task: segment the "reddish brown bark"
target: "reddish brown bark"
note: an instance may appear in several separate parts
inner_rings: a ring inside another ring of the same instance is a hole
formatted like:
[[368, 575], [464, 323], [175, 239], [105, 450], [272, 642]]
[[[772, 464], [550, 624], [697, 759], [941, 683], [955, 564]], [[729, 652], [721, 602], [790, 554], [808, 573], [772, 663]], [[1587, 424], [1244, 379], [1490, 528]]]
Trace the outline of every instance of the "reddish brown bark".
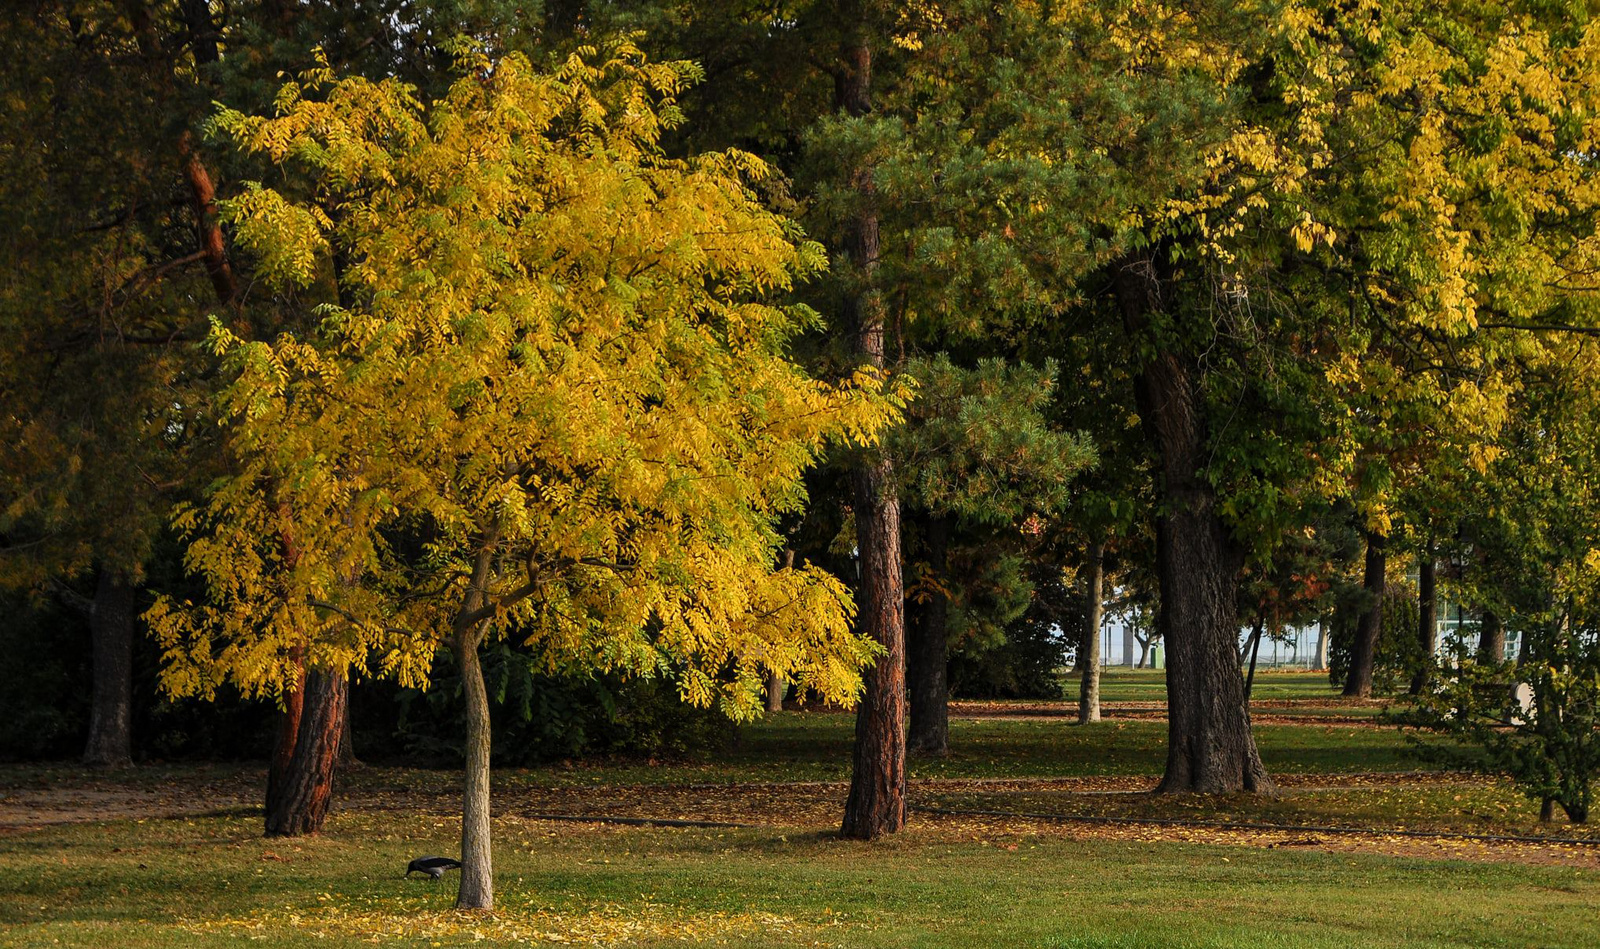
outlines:
[[333, 775], [336, 767], [348, 691], [348, 681], [342, 672], [314, 669], [305, 676], [303, 711], [291, 758], [268, 801], [265, 832], [267, 836], [297, 836], [319, 832], [324, 824], [331, 804]]
[[[905, 787], [906, 722], [904, 600], [901, 557], [900, 514], [892, 461], [883, 450], [869, 451], [852, 476], [860, 576], [858, 588], [858, 629], [883, 647], [883, 655], [864, 673], [864, 689], [857, 716], [851, 783], [841, 827], [842, 837], [870, 840], [902, 829], [906, 818]], [[876, 193], [870, 166], [853, 168], [849, 175], [859, 203], [844, 241], [856, 284], [847, 295], [847, 308], [855, 326], [857, 356], [876, 369], [885, 367], [886, 320], [880, 294], [873, 283], [881, 248]], [[872, 46], [861, 28], [841, 49], [842, 67], [838, 87], [839, 105], [852, 117], [871, 113]]]

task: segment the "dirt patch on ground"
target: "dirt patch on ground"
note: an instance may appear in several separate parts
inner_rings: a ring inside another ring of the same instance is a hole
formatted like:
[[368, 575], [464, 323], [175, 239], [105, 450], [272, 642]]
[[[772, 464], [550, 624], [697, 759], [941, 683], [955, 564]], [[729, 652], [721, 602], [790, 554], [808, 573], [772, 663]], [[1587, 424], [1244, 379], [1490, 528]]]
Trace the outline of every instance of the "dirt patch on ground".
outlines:
[[[1303, 700], [1261, 699], [1251, 702], [1251, 718], [1256, 725], [1291, 724], [1359, 728], [1381, 727], [1377, 715], [1387, 704], [1384, 700], [1356, 699], [1321, 702], [1308, 702]], [[956, 701], [949, 704], [949, 715], [956, 718], [997, 720], [1076, 719], [1078, 711], [1076, 702], [1024, 702]], [[1130, 702], [1102, 702], [1101, 711], [1103, 718], [1115, 720], [1166, 720], [1167, 710], [1164, 702]]]

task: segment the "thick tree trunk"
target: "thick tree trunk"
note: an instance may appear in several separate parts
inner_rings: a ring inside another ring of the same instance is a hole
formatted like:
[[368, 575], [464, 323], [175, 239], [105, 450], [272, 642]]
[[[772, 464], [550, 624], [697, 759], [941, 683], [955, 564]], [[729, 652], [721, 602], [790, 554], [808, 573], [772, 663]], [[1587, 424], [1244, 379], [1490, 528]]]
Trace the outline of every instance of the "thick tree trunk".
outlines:
[[1419, 607], [1418, 637], [1422, 655], [1420, 663], [1411, 680], [1409, 691], [1410, 695], [1420, 695], [1429, 683], [1435, 659], [1437, 643], [1437, 624], [1436, 563], [1430, 546], [1422, 552], [1419, 563], [1418, 603]]
[[479, 633], [476, 626], [469, 630], [458, 630], [453, 646], [462, 679], [467, 711], [467, 732], [465, 744], [465, 770], [462, 831], [462, 867], [456, 907], [463, 909], [492, 909], [494, 902], [492, 866], [490, 796], [490, 709], [478, 651]]
[[1371, 697], [1372, 691], [1377, 649], [1382, 630], [1382, 612], [1386, 581], [1386, 536], [1368, 533], [1363, 586], [1368, 597], [1367, 606], [1359, 618], [1352, 647], [1350, 665], [1343, 691], [1345, 697]]
[[[1203, 397], [1192, 369], [1177, 353], [1157, 348], [1139, 369], [1135, 384], [1141, 422], [1160, 459], [1159, 499], [1163, 513], [1157, 520], [1157, 573], [1161, 604], [1156, 629], [1166, 646], [1169, 740], [1166, 768], [1159, 792], [1275, 792], [1254, 742], [1237, 655], [1237, 583], [1244, 556], [1219, 515], [1217, 495], [1202, 470], [1208, 452]], [[1124, 261], [1115, 268], [1117, 300], [1129, 337], [1142, 344], [1148, 342], [1150, 315], [1163, 305], [1155, 255]]]
[[931, 517], [927, 523], [925, 540], [934, 583], [924, 602], [917, 604], [908, 634], [907, 651], [907, 671], [909, 703], [908, 751], [923, 756], [944, 756], [948, 751], [948, 694], [947, 671], [948, 603], [943, 587], [946, 578], [949, 525], [945, 518]]
[[1477, 651], [1479, 660], [1483, 662], [1499, 663], [1504, 661], [1506, 649], [1506, 634], [1504, 626], [1497, 614], [1491, 611], [1484, 611], [1481, 617], [1479, 641]]
[[83, 762], [94, 767], [116, 768], [131, 765], [132, 650], [135, 633], [135, 589], [121, 570], [103, 565], [100, 569], [90, 618], [92, 658], [91, 715]]
[[333, 778], [341, 742], [349, 682], [343, 672], [314, 669], [305, 674], [303, 708], [291, 757], [269, 797], [265, 826], [266, 836], [298, 836], [319, 832], [325, 822], [331, 802]]
[[[858, 613], [859, 629], [883, 648], [883, 654], [864, 676], [864, 690], [857, 717], [851, 783], [840, 833], [846, 838], [871, 839], [902, 829], [905, 819], [905, 765], [906, 745], [904, 595], [901, 567], [900, 518], [892, 461], [880, 448], [867, 454], [852, 475], [860, 574]], [[856, 285], [848, 292], [847, 305], [857, 333], [857, 353], [869, 366], [885, 367], [885, 312], [874, 282], [880, 247], [879, 222], [871, 167], [857, 167], [849, 173], [860, 204], [848, 228], [846, 247]], [[872, 50], [863, 28], [842, 48], [842, 71], [838, 89], [841, 107], [854, 117], [870, 113]]]
[[299, 736], [304, 708], [306, 677], [301, 650], [297, 648], [290, 654], [296, 680], [283, 697], [283, 707], [278, 716], [278, 725], [273, 754], [269, 764], [265, 802], [265, 810], [268, 815], [283, 811], [282, 799], [289, 780], [289, 775]]
[[1081, 725], [1101, 720], [1100, 699], [1100, 631], [1103, 609], [1103, 578], [1104, 552], [1102, 544], [1094, 543], [1087, 549], [1085, 579], [1085, 624], [1083, 641], [1079, 650], [1082, 667], [1079, 701], [1078, 720]]

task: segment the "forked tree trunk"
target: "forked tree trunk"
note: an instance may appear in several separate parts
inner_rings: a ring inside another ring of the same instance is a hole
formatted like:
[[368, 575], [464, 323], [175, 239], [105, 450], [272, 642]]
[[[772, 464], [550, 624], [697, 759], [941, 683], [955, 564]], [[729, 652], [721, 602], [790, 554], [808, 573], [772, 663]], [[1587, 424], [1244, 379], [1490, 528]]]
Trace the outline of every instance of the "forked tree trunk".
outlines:
[[[905, 821], [905, 764], [906, 746], [904, 592], [901, 569], [900, 518], [892, 461], [880, 448], [867, 453], [852, 475], [860, 575], [858, 594], [858, 629], [880, 645], [884, 652], [864, 675], [864, 689], [857, 717], [850, 788], [841, 827], [842, 837], [870, 840], [901, 829]], [[884, 368], [886, 320], [882, 301], [874, 282], [880, 247], [876, 194], [870, 166], [850, 169], [851, 182], [860, 204], [847, 229], [846, 248], [856, 283], [846, 297], [855, 328], [858, 357], [875, 368]], [[838, 87], [840, 106], [854, 117], [870, 113], [872, 50], [862, 23], [855, 37], [841, 49], [843, 70]]]
[[908, 752], [926, 756], [944, 756], [948, 751], [948, 692], [947, 669], [948, 629], [948, 600], [943, 586], [946, 580], [949, 525], [945, 518], [933, 517], [927, 521], [926, 540], [933, 583], [925, 601], [916, 605], [908, 632], [907, 653], [907, 671], [909, 703]]
[[1083, 639], [1079, 652], [1082, 667], [1081, 674], [1078, 717], [1080, 725], [1101, 720], [1100, 697], [1100, 631], [1103, 609], [1103, 580], [1104, 550], [1100, 543], [1089, 545], [1086, 558], [1084, 614], [1085, 624]]
[[1368, 598], [1367, 606], [1359, 618], [1352, 647], [1349, 670], [1342, 694], [1347, 697], [1370, 697], [1372, 692], [1377, 649], [1382, 630], [1382, 613], [1386, 582], [1386, 536], [1368, 533], [1363, 586]]
[[1504, 661], [1506, 648], [1506, 634], [1504, 626], [1497, 614], [1491, 611], [1484, 611], [1480, 621], [1480, 633], [1477, 651], [1479, 660], [1484, 662], [1499, 663]]
[[349, 682], [343, 672], [314, 669], [305, 674], [303, 708], [290, 761], [274, 788], [266, 814], [265, 836], [299, 836], [319, 832], [326, 820], [331, 803], [333, 777], [341, 743]]
[[1427, 686], [1430, 680], [1436, 653], [1437, 639], [1436, 563], [1430, 546], [1423, 551], [1419, 563], [1418, 603], [1419, 607], [1418, 637], [1422, 655], [1419, 665], [1412, 678], [1409, 690], [1410, 695], [1420, 695]]
[[478, 651], [480, 629], [475, 625], [469, 629], [457, 631], [453, 645], [463, 684], [467, 717], [462, 832], [462, 866], [456, 907], [462, 909], [493, 909], [494, 900], [492, 861], [492, 830], [490, 808], [490, 709]]
[[[1159, 457], [1159, 500], [1164, 514], [1157, 519], [1158, 632], [1167, 649], [1168, 759], [1158, 792], [1276, 792], [1254, 742], [1237, 652], [1237, 583], [1244, 556], [1220, 516], [1215, 490], [1202, 472], [1208, 449], [1204, 398], [1192, 367], [1179, 353], [1156, 348], [1140, 368], [1135, 382], [1141, 422]], [[1130, 339], [1148, 342], [1150, 318], [1162, 305], [1162, 282], [1153, 255], [1121, 262], [1115, 270], [1117, 302]]]
[[83, 762], [89, 766], [109, 768], [131, 765], [132, 654], [135, 631], [135, 589], [122, 571], [103, 565], [100, 569], [90, 617], [92, 660], [91, 715]]

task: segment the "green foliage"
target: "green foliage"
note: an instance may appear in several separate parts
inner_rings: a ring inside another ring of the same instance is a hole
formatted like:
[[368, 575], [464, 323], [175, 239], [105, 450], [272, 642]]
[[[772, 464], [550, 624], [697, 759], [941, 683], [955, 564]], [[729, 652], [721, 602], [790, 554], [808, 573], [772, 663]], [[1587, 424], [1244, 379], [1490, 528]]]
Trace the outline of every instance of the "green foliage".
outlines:
[[[1423, 660], [1419, 637], [1420, 609], [1415, 590], [1408, 585], [1391, 581], [1384, 592], [1381, 614], [1381, 629], [1374, 662], [1373, 694], [1391, 695], [1405, 689]], [[1370, 598], [1358, 583], [1344, 588], [1341, 595], [1335, 599], [1329, 654], [1329, 678], [1334, 685], [1342, 686], [1348, 673], [1358, 614], [1369, 607]]]

